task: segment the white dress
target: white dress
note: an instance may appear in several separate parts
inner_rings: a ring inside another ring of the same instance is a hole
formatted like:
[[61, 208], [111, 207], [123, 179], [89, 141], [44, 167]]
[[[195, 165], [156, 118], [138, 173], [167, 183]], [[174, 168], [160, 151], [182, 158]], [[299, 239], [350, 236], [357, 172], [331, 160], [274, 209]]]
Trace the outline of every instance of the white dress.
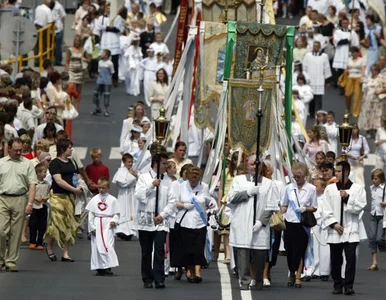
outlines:
[[338, 153], [338, 144], [339, 128], [338, 128], [336, 123], [334, 121], [332, 124], [328, 124], [328, 123], [322, 125], [326, 128], [326, 132], [328, 139], [328, 141], [332, 151], [337, 155]]
[[133, 235], [137, 236], [137, 232], [133, 228], [133, 224], [137, 209], [137, 202], [135, 199], [134, 194], [136, 183], [136, 177], [132, 175], [126, 167], [120, 167], [113, 177], [112, 183], [116, 184], [119, 188], [118, 193], [118, 199], [120, 215], [119, 224], [117, 228], [116, 233], [122, 233], [128, 236]]
[[144, 96], [146, 105], [150, 108], [151, 104], [149, 98], [150, 89], [152, 85], [152, 82], [156, 80], [156, 73], [158, 65], [157, 60], [155, 57], [147, 57], [141, 61], [141, 66], [143, 73], [143, 74]]
[[125, 79], [126, 93], [131, 95], [138, 96], [140, 93], [140, 83], [139, 76], [140, 64], [142, 60], [143, 55], [140, 47], [136, 47], [132, 45], [125, 51], [124, 58], [126, 61], [127, 66], [125, 74]]
[[110, 222], [114, 221], [117, 225], [119, 218], [119, 208], [117, 199], [109, 194], [99, 194], [93, 197], [85, 208], [89, 213], [89, 220], [88, 224], [90, 233], [95, 231], [95, 236], [91, 234], [91, 270], [112, 268], [120, 265], [114, 248], [115, 237], [115, 228], [110, 226]]
[[[128, 69], [128, 61], [125, 55], [121, 55], [120, 54], [119, 61], [118, 71], [119, 80], [124, 81], [125, 79], [125, 75]], [[129, 47], [130, 47], [131, 42], [131, 38], [132, 37], [128, 36], [121, 35], [119, 39], [120, 39], [120, 45], [121, 53], [124, 54], [125, 54]]]

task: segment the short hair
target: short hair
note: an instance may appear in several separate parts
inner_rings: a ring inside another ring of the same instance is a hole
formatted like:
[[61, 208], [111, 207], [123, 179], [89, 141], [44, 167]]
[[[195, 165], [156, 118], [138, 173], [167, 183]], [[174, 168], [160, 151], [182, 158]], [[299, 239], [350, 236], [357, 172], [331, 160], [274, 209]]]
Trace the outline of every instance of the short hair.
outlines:
[[374, 15], [373, 15], [367, 14], [369, 15], [366, 15], [365, 19], [367, 19], [371, 21], [373, 23], [375, 23], [375, 19]]
[[176, 166], [176, 163], [174, 161], [170, 161], [169, 159], [167, 167], [168, 169], [172, 167], [173, 165]]
[[318, 151], [315, 155], [315, 158], [317, 156], [321, 156], [325, 159], [326, 158], [326, 154], [322, 151]]
[[24, 97], [23, 104], [25, 109], [30, 110], [31, 110], [33, 106], [33, 102], [31, 97], [26, 97], [25, 99]]
[[344, 168], [344, 171], [350, 173], [351, 169], [351, 168], [350, 164], [346, 161], [341, 161], [337, 163], [336, 166], [336, 167], [341, 166], [343, 171]]
[[326, 152], [326, 158], [332, 158], [334, 161], [336, 159], [336, 155], [335, 152], [331, 151], [327, 151], [329, 152]]
[[376, 169], [372, 172], [371, 177], [372, 180], [375, 177], [377, 177], [381, 179], [382, 183], [386, 182], [385, 181], [385, 174], [383, 170], [378, 168], [379, 169]]
[[47, 168], [44, 163], [38, 163], [35, 167], [35, 173], [37, 174], [43, 171], [44, 169], [44, 171], [48, 169]]
[[160, 163], [162, 159], [168, 160], [168, 156], [167, 153], [163, 152], [162, 152], [158, 154], [155, 154], [152, 158], [151, 165], [152, 169], [155, 165]]
[[293, 173], [296, 170], [301, 170], [303, 174], [305, 177], [308, 176], [309, 172], [307, 165], [304, 163], [298, 162], [293, 164], [291, 169]]
[[187, 147], [187, 146], [185, 142], [181, 141], [180, 141], [178, 142], [177, 142], [174, 148], [175, 152], [179, 147], [184, 146], [186, 149]]
[[52, 63], [50, 59], [45, 59], [43, 62], [43, 69], [45, 69], [45, 70], [53, 65], [52, 64]]
[[89, 153], [91, 157], [92, 156], [96, 156], [98, 155], [102, 156], [102, 150], [99, 148], [92, 148]]
[[199, 168], [195, 166], [191, 167], [187, 170], [187, 177], [193, 178], [191, 177], [198, 178], [196, 177], [201, 178], [202, 176], [202, 170]]
[[313, 184], [314, 182], [314, 186], [317, 181], [321, 183], [319, 184], [324, 188], [326, 188], [327, 184], [326, 180], [323, 178], [318, 177], [316, 179], [315, 177]]
[[64, 139], [68, 139], [68, 135], [66, 131], [64, 130], [60, 130], [56, 132], [56, 138], [57, 140]]
[[328, 111], [327, 115], [333, 116], [335, 119], [335, 113], [332, 111]]
[[23, 143], [27, 143], [31, 144], [31, 139], [29, 135], [28, 134], [24, 134], [20, 136], [20, 138], [22, 142]]
[[327, 161], [326, 161], [322, 163], [320, 167], [320, 169], [330, 169], [334, 170], [334, 166], [331, 162]]
[[50, 80], [52, 84], [54, 84], [61, 79], [61, 76], [59, 72], [55, 71], [54, 71], [50, 73], [49, 76], [49, 80]]
[[108, 186], [109, 188], [110, 186], [110, 182], [108, 178], [104, 176], [103, 176], [99, 178], [98, 181], [98, 185], [102, 185], [104, 184]]
[[36, 141], [34, 145], [34, 149], [35, 151], [39, 149], [44, 151], [45, 152], [49, 152], [49, 145], [42, 139], [40, 139]]
[[70, 139], [66, 138], [58, 140], [56, 145], [57, 155], [58, 156], [62, 155], [67, 150], [70, 145], [72, 145], [72, 141]]
[[192, 164], [187, 164], [183, 166], [180, 171], [180, 177], [183, 177], [183, 173], [189, 169], [190, 168], [195, 166]]
[[129, 159], [133, 159], [132, 160], [134, 159], [132, 155], [128, 153], [126, 153], [122, 155], [122, 162], [124, 162]]
[[111, 51], [108, 49], [104, 49], [103, 51], [107, 53], [108, 57], [112, 56], [111, 55]]
[[13, 147], [11, 146], [15, 143], [18, 144], [22, 144], [22, 140], [19, 138], [13, 138], [9, 140], [8, 143], [8, 147], [11, 148]]
[[350, 47], [350, 52], [352, 52], [359, 53], [360, 49], [358, 47], [354, 46]]

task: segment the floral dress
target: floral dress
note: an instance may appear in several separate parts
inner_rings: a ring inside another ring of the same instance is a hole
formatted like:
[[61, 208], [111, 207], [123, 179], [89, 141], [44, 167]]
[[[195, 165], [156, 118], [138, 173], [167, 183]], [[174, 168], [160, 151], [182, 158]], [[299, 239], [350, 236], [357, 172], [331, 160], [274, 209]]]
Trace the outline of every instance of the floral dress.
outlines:
[[367, 131], [370, 130], [375, 130], [381, 127], [381, 120], [383, 104], [375, 93], [377, 91], [382, 90], [385, 84], [385, 78], [380, 74], [375, 78], [370, 78], [364, 90], [364, 96], [363, 94], [361, 109], [358, 122], [359, 128]]

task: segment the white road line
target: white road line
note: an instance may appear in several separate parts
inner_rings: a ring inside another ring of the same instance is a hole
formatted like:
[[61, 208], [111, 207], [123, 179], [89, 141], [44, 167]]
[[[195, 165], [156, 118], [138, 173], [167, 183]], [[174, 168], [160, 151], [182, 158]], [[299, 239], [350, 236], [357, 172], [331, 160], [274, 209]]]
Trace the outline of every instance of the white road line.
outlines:
[[77, 154], [80, 160], [84, 160], [87, 157], [88, 153], [88, 147], [74, 147], [75, 151], [76, 149], [76, 154]]
[[232, 300], [232, 291], [231, 280], [229, 272], [227, 265], [223, 263], [224, 258], [224, 254], [220, 252], [218, 259], [217, 264], [220, 275], [221, 288], [222, 300]]
[[120, 159], [122, 158], [121, 151], [120, 147], [111, 147], [110, 153], [109, 155], [109, 159]]

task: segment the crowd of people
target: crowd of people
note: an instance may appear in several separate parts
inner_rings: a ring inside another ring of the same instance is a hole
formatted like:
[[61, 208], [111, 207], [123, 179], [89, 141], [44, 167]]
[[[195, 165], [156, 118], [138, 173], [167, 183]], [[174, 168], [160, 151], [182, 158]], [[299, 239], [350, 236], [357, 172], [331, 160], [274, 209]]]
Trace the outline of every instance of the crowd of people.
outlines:
[[[0, 267], [15, 273], [21, 242], [28, 241], [30, 250], [45, 250], [49, 260], [57, 261], [54, 242], [62, 249], [61, 262], [75, 262], [70, 255], [71, 246], [86, 233], [91, 241], [91, 268], [99, 276], [112, 276], [112, 268], [119, 266], [118, 256], [114, 249], [115, 236], [126, 242], [138, 237], [141, 248], [141, 271], [144, 288], [165, 288], [165, 277], [172, 273], [175, 280], [181, 280], [184, 272], [189, 283], [203, 282], [202, 268], [218, 260], [221, 244], [224, 249], [224, 264], [229, 264], [238, 278], [241, 290], [258, 289], [271, 286], [271, 269], [275, 266], [279, 251], [285, 251], [288, 265], [288, 287], [302, 288], [303, 282], [319, 278], [326, 282], [330, 275], [334, 281], [333, 294], [353, 295], [359, 243], [368, 238], [372, 256], [369, 271], [378, 271], [378, 252], [385, 252], [386, 205], [385, 192], [386, 115], [382, 100], [386, 94], [386, 58], [382, 51], [386, 44], [377, 14], [361, 7], [350, 10], [331, 1], [310, 1], [300, 22], [295, 41], [294, 57], [293, 118], [292, 126], [297, 160], [290, 170], [274, 170], [269, 156], [244, 158], [240, 150], [232, 151], [226, 141], [224, 156], [226, 167], [217, 187], [213, 188], [202, 182], [203, 173], [193, 157], [187, 157], [189, 141], [177, 141], [172, 153], [156, 142], [153, 135], [152, 120], [158, 117], [172, 74], [169, 52], [159, 28], [167, 20], [158, 1], [146, 3], [129, 0], [110, 20], [110, 2], [84, 0], [75, 15], [73, 45], [68, 48], [64, 64], [66, 72], [58, 73], [49, 59], [44, 61], [42, 74], [25, 67], [14, 78], [11, 65], [3, 61], [0, 66], [0, 220]], [[121, 167], [111, 176], [109, 168], [103, 163], [101, 149], [93, 148], [90, 152], [92, 163], [84, 167], [66, 130], [69, 120], [73, 119], [79, 110], [82, 86], [87, 76], [97, 79], [93, 95], [94, 115], [102, 113], [99, 97], [103, 96], [104, 116], [108, 117], [112, 87], [124, 81], [127, 94], [137, 96], [143, 93], [143, 98], [130, 108], [127, 117], [123, 122], [119, 140], [122, 153]], [[326, 83], [335, 86], [339, 94], [345, 97], [347, 111], [359, 118], [353, 129], [346, 155], [340, 155], [338, 130], [333, 110], [322, 110]], [[63, 19], [66, 14], [58, 1], [45, 0], [36, 10], [36, 28], [55, 22], [57, 42], [63, 37]], [[375, 168], [372, 173], [370, 221], [364, 225], [363, 214], [367, 203], [363, 160], [370, 154], [369, 142], [373, 139], [377, 147]], [[282, 1], [283, 16], [292, 17], [291, 1]], [[277, 172], [290, 173], [292, 177], [288, 182], [278, 181]], [[117, 198], [109, 194], [110, 183], [118, 187]], [[55, 66], [63, 65], [62, 59], [59, 53], [55, 58]], [[312, 119], [316, 125], [307, 127]]]

